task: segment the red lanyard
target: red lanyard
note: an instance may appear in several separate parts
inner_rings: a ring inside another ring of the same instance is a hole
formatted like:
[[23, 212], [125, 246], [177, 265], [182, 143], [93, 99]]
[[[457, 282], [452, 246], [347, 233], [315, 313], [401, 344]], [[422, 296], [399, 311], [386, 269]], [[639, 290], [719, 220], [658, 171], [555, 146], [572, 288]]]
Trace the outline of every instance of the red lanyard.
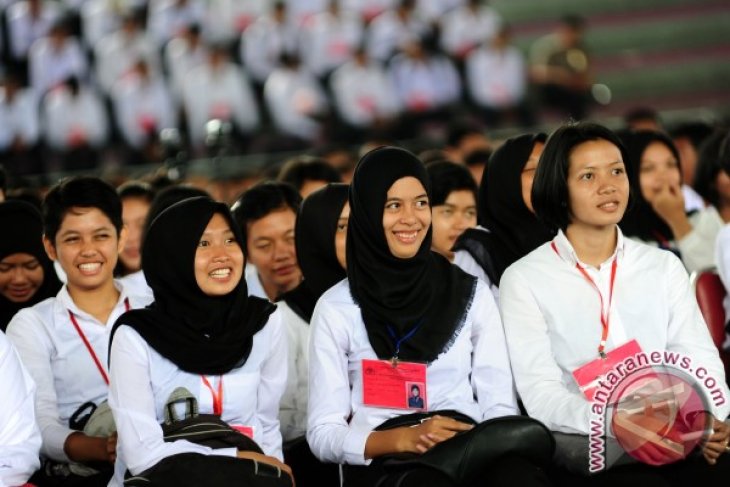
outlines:
[[[586, 271], [576, 262], [576, 267], [583, 276], [593, 287], [599, 295], [601, 307], [600, 312], [600, 320], [602, 327], [602, 336], [598, 348], [598, 353], [601, 358], [606, 358], [605, 347], [609, 331], [609, 327], [610, 311], [612, 303], [613, 291], [617, 266], [617, 258], [614, 258], [612, 263], [609, 290], [608, 310], [604, 313], [604, 302], [602, 293], [594, 281]], [[554, 242], [550, 243], [552, 248], [558, 256], [560, 255]]]
[[[71, 321], [77, 332], [87, 349], [102, 377], [105, 383], [109, 386], [109, 380], [107, 374], [102, 365], [100, 361], [94, 351], [90, 343], [81, 329], [77, 321], [75, 316], [71, 310], [68, 310]], [[125, 306], [125, 311], [129, 311], [130, 307], [128, 298], [125, 298], [124, 302]]]
[[211, 393], [213, 401], [213, 410], [214, 414], [218, 416], [222, 416], [223, 406], [223, 383], [222, 376], [219, 376], [219, 380], [216, 394], [207, 378], [205, 376], [201, 375], [202, 380], [204, 384], [209, 390]]

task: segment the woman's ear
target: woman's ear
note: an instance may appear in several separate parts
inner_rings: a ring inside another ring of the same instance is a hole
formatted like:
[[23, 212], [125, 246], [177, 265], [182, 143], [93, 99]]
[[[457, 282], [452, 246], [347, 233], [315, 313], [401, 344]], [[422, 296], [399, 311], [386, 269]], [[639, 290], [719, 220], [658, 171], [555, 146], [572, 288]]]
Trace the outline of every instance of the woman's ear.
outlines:
[[54, 243], [45, 235], [43, 235], [42, 239], [45, 251], [49, 258], [53, 261], [57, 261], [57, 255]]
[[128, 237], [128, 230], [126, 225], [123, 225], [119, 233], [118, 244], [118, 253], [121, 253], [124, 249], [125, 244]]

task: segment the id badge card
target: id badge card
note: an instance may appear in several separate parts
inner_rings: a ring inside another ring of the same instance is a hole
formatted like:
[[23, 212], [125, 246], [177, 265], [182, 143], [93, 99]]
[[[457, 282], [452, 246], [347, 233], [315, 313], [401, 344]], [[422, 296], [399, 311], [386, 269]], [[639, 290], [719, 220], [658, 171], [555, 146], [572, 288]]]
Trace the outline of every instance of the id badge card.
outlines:
[[641, 347], [634, 338], [628, 342], [606, 353], [606, 357], [593, 360], [574, 370], [572, 374], [581, 391], [589, 401], [593, 401], [594, 395], [598, 386], [599, 380], [616, 367], [620, 363], [627, 359], [641, 352]]
[[251, 439], [255, 438], [254, 437], [254, 428], [253, 426], [234, 424], [230, 424], [231, 428], [235, 430]]
[[387, 360], [362, 359], [363, 405], [374, 407], [427, 411], [427, 407], [426, 364], [420, 363], [399, 361], [395, 363]]

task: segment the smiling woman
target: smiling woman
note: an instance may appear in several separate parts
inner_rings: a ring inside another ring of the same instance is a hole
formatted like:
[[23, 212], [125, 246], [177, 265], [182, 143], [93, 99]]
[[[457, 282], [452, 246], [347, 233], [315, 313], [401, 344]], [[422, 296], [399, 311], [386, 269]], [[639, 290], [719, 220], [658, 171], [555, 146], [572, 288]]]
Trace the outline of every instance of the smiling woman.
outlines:
[[42, 240], [43, 231], [41, 214], [32, 206], [22, 201], [7, 201], [0, 204], [0, 227], [6, 229], [0, 242], [0, 330], [4, 331], [13, 316], [21, 309], [32, 306], [41, 301], [56, 294], [61, 285], [53, 269], [53, 265], [43, 249]]
[[[125, 485], [125, 472], [162, 482], [158, 485], [196, 486], [201, 485], [260, 485], [256, 471], [268, 471], [261, 464], [281, 473], [281, 477], [268, 479], [270, 487], [291, 485], [290, 470], [282, 461], [282, 445], [278, 416], [278, 404], [284, 389], [286, 376], [286, 341], [280, 314], [273, 305], [262, 299], [249, 296], [243, 273], [242, 237], [226, 205], [203, 196], [180, 201], [161, 212], [150, 226], [143, 245], [143, 269], [156, 300], [150, 307], [125, 313], [115, 323], [110, 347], [111, 385], [109, 402], [119, 428], [120, 452], [115, 475], [110, 485]], [[166, 403], [181, 387], [194, 399], [201, 414], [214, 414], [236, 431], [249, 433], [259, 452], [207, 446], [190, 439], [166, 440], [160, 425], [165, 419]]]
[[118, 253], [123, 248], [125, 233], [122, 228], [121, 203], [114, 189], [100, 179], [82, 177], [64, 180], [49, 191], [43, 203], [44, 223], [43, 243], [48, 256], [58, 262], [67, 276], [67, 284], [52, 298], [20, 311], [8, 325], [8, 335], [37, 386], [36, 406], [37, 418], [43, 440], [41, 451], [49, 465], [38, 473], [42, 477], [33, 479], [40, 485], [56, 481], [46, 477], [82, 471], [76, 468], [77, 463], [96, 462], [97, 473], [84, 479], [85, 485], [107, 485], [116, 453], [116, 436], [103, 437], [87, 436], [83, 431], [83, 424], [74, 420], [75, 413], [82, 412], [87, 401], [97, 406], [107, 398], [108, 380], [106, 367], [110, 324], [126, 310], [147, 304], [144, 298], [130, 294], [121, 283], [112, 279]]

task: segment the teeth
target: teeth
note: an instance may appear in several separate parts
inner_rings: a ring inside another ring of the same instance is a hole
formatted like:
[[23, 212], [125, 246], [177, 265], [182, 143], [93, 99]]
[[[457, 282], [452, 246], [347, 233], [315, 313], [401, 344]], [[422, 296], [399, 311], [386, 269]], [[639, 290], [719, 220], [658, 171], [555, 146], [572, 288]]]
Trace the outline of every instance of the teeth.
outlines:
[[416, 238], [417, 233], [418, 232], [415, 231], [411, 232], [395, 232], [396, 236], [400, 239], [405, 240], [412, 240]]
[[614, 202], [608, 202], [610, 203], [605, 203], [601, 205], [598, 206], [601, 208], [613, 208], [617, 206], [618, 205]]
[[81, 264], [78, 266], [81, 271], [88, 272], [92, 272], [98, 269], [101, 265], [100, 263], [84, 263], [86, 264]]
[[211, 272], [210, 275], [213, 277], [219, 278], [224, 277], [228, 277], [231, 273], [231, 269], [229, 268], [225, 268], [223, 269], [218, 269]]

